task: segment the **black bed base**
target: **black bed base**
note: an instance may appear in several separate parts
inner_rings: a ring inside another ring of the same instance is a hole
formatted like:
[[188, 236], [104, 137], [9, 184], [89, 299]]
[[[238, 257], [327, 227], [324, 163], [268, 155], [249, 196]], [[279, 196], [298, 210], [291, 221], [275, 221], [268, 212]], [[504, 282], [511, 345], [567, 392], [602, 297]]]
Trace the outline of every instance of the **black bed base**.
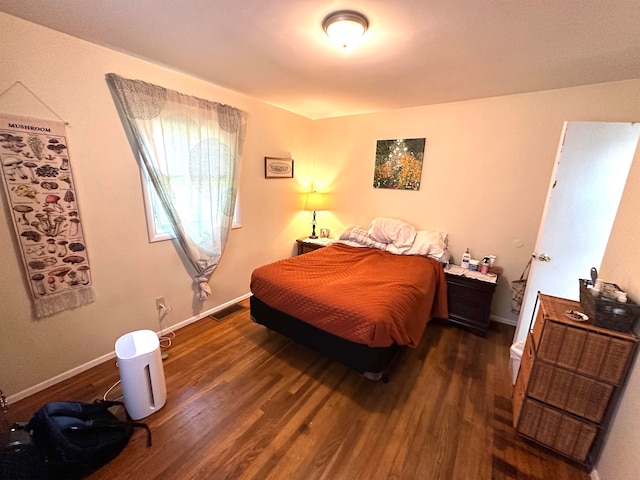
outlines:
[[386, 370], [390, 364], [399, 348], [397, 344], [387, 347], [373, 347], [349, 341], [319, 329], [309, 324], [269, 306], [254, 296], [250, 296], [250, 311], [252, 320], [290, 338], [295, 341], [312, 349], [323, 355], [365, 375], [368, 379], [386, 381]]

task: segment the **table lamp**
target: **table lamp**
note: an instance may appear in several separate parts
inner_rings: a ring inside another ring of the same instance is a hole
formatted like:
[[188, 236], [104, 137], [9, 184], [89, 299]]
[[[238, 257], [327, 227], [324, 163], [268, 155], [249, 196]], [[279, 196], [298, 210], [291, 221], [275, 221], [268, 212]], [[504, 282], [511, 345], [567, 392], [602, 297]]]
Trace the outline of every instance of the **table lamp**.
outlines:
[[313, 211], [312, 232], [309, 238], [315, 239], [318, 238], [315, 231], [316, 225], [316, 211], [327, 210], [326, 202], [327, 203], [325, 194], [320, 193], [313, 191], [315, 192], [308, 193], [306, 197], [304, 208], [305, 211]]

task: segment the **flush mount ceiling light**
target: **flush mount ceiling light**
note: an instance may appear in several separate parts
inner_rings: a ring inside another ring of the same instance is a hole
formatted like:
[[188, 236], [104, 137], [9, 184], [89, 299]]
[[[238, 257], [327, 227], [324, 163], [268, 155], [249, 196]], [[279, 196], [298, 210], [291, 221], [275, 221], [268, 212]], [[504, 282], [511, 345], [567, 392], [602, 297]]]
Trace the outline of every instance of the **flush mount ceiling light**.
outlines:
[[332, 42], [341, 48], [347, 48], [351, 47], [361, 39], [368, 27], [368, 20], [361, 14], [357, 12], [348, 10], [342, 10], [330, 14], [322, 21], [322, 26]]

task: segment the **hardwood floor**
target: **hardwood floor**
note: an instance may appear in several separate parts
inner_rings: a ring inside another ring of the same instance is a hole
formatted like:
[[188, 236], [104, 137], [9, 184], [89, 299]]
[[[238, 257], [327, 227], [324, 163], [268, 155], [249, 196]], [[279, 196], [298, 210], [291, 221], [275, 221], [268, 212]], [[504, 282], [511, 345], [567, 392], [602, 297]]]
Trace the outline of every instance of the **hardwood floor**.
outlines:
[[[165, 407], [143, 420], [152, 428], [153, 446], [146, 448], [144, 431], [137, 431], [123, 452], [115, 459], [91, 475], [91, 479], [409, 479], [521, 479], [525, 480], [564, 479], [589, 479], [588, 474], [558, 457], [517, 437], [511, 424], [511, 384], [508, 366], [513, 327], [494, 325], [485, 339], [444, 322], [430, 322], [420, 347], [402, 350], [394, 364], [387, 384], [374, 382], [250, 321], [247, 301], [242, 308], [217, 321], [205, 318], [178, 331], [164, 364], [168, 395]], [[41, 404], [55, 400], [91, 401], [102, 396], [119, 377], [114, 359], [10, 406], [9, 421], [26, 421]], [[121, 394], [117, 386], [108, 397], [115, 400]]]

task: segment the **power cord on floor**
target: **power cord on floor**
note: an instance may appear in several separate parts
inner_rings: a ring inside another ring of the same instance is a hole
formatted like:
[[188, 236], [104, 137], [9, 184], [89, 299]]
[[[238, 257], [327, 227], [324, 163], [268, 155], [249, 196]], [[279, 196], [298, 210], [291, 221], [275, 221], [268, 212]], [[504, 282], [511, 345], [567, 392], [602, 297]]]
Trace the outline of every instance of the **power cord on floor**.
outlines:
[[[121, 383], [121, 380], [119, 380], [113, 384], [104, 394], [103, 396], [103, 400], [107, 401], [107, 397], [112, 390], [118, 385]], [[120, 396], [119, 398], [121, 398]]]
[[161, 336], [159, 336], [160, 347], [163, 348], [167, 348], [171, 346], [172, 345], [172, 341], [175, 337], [176, 335], [174, 331], [170, 329], [168, 329], [168, 331]]

